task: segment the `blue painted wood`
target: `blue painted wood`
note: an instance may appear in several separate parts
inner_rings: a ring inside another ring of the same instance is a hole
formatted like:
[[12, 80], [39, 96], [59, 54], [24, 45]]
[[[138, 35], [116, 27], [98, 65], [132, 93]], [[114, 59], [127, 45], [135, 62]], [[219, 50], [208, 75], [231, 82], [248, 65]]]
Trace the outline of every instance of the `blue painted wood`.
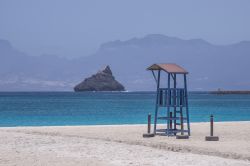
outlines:
[[[177, 92], [176, 87], [177, 87], [176, 83], [177, 85], [176, 78], [176, 74], [174, 74], [174, 79], [173, 77], [174, 81], [174, 90], [175, 88], [174, 93], [174, 104], [173, 102], [174, 106], [174, 118], [176, 118], [176, 114], [177, 109], [176, 106], [177, 94], [176, 94]], [[176, 129], [176, 119], [174, 121], [174, 129]]]
[[[170, 86], [170, 74], [168, 74], [168, 96], [169, 100], [168, 98], [167, 111], [167, 117], [170, 117], [170, 103], [171, 99]], [[168, 118], [167, 120], [167, 135], [169, 135], [170, 124], [170, 120]]]
[[160, 79], [160, 75], [161, 73], [160, 72], [162, 71], [158, 70], [157, 85], [157, 94], [156, 99], [155, 110], [154, 125], [154, 134], [156, 134], [157, 119], [158, 113], [158, 105], [159, 93]]
[[188, 100], [187, 85], [186, 73], [185, 75], [184, 73], [184, 84], [185, 88], [184, 86], [185, 92], [185, 99], [186, 111], [187, 121], [188, 133], [189, 137], [191, 133], [190, 134], [190, 130], [189, 115]]
[[180, 91], [181, 90], [177, 89], [177, 105], [179, 108], [180, 104]]
[[153, 70], [151, 70], [151, 71], [156, 82], [157, 85], [157, 79]]
[[163, 94], [163, 90], [159, 89], [159, 106], [165, 106], [163, 105], [164, 101]]

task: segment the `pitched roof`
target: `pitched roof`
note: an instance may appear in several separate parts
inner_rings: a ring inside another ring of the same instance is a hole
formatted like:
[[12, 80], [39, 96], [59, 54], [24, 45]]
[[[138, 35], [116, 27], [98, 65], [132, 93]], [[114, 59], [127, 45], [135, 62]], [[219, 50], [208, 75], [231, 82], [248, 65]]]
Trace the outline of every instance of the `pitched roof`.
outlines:
[[188, 74], [188, 72], [183, 68], [176, 64], [170, 63], [167, 63], [163, 64], [154, 64], [147, 68], [147, 70], [163, 70], [168, 73], [179, 74]]

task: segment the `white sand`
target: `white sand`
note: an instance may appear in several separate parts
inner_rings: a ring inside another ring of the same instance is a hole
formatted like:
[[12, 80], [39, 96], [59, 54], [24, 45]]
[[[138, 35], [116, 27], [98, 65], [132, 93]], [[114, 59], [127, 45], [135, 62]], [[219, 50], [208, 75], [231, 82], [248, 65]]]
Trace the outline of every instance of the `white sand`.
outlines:
[[146, 131], [146, 125], [99, 126], [85, 126], [63, 127], [26, 127], [0, 128], [0, 165], [77, 165], [96, 165], [100, 166], [111, 165], [171, 165], [175, 166], [196, 165], [203, 166], [216, 165], [220, 166], [229, 165], [250, 165], [250, 122], [230, 122], [226, 123], [215, 123], [215, 134], [220, 136], [220, 142], [208, 142], [204, 141], [204, 137], [209, 134], [209, 123], [196, 123], [191, 125], [192, 135], [189, 140], [177, 140], [173, 137], [159, 136], [152, 138], [142, 138], [142, 133]]

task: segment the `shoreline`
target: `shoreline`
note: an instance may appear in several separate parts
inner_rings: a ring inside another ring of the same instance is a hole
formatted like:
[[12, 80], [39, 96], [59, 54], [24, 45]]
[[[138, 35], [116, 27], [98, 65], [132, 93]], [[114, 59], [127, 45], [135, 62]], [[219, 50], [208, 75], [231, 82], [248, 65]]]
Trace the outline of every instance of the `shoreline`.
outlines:
[[[0, 126], [0, 130], [2, 128], [31, 128], [35, 127], [33, 128], [39, 127], [37, 128], [42, 127], [40, 128], [47, 127], [107, 127], [118, 126], [116, 127], [121, 126], [145, 126], [148, 124], [146, 123], [139, 123], [137, 124], [95, 124], [85, 125], [87, 124], [79, 125], [53, 125], [45, 126], [47, 125], [41, 126]], [[250, 124], [250, 120], [244, 120], [246, 121], [242, 120], [244, 121], [214, 121], [215, 124], [220, 123], [242, 123], [246, 122], [247, 123], [249, 122]], [[190, 122], [190, 124], [196, 124], [209, 123], [209, 121], [205, 121], [207, 122]], [[163, 125], [166, 123], [156, 123], [159, 125]], [[151, 121], [151, 127], [153, 127], [153, 123]]]
[[[209, 122], [191, 123], [191, 135], [189, 140], [176, 140], [175, 137], [157, 136], [150, 138], [143, 138], [142, 135], [147, 129], [146, 124], [126, 125], [65, 126], [55, 126], [15, 127], [0, 127], [0, 156], [4, 156], [4, 159], [0, 160], [0, 165], [15, 165], [21, 158], [25, 165], [33, 165], [31, 161], [36, 160], [40, 164], [54, 165], [50, 162], [61, 162], [57, 165], [78, 165], [77, 163], [69, 164], [65, 163], [78, 161], [82, 164], [80, 161], [89, 161], [89, 165], [124, 165], [130, 165], [129, 161], [136, 165], [165, 165], [171, 161], [178, 163], [175, 165], [185, 165], [183, 158], [191, 161], [192, 165], [210, 165], [214, 163], [218, 165], [223, 165], [226, 163], [233, 165], [250, 165], [250, 134], [249, 130], [250, 126], [250, 121], [235, 122], [216, 122], [214, 127], [215, 135], [220, 137], [220, 141], [216, 142], [205, 142], [205, 136], [209, 135]], [[177, 157], [180, 161], [175, 161]], [[201, 162], [199, 158], [203, 158]], [[159, 125], [160, 127], [165, 125]]]

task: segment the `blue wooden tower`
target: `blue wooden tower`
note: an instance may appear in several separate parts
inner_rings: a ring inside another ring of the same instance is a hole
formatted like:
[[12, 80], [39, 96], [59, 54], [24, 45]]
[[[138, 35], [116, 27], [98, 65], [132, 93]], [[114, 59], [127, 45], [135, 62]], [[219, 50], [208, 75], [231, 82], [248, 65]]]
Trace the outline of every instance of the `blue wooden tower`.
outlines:
[[[190, 137], [190, 132], [189, 113], [188, 104], [187, 81], [187, 76], [188, 72], [181, 67], [175, 64], [154, 64], [147, 68], [147, 70], [151, 70], [157, 84], [157, 92], [155, 109], [154, 124], [154, 134], [160, 134], [169, 136], [174, 135], [178, 135], [179, 132], [181, 135], [188, 134]], [[157, 124], [159, 120], [161, 124], [164, 120], [167, 124], [167, 128], [158, 128]], [[163, 82], [162, 74], [167, 74], [167, 83]], [[182, 87], [177, 87], [177, 79], [178, 81], [183, 79]]]

